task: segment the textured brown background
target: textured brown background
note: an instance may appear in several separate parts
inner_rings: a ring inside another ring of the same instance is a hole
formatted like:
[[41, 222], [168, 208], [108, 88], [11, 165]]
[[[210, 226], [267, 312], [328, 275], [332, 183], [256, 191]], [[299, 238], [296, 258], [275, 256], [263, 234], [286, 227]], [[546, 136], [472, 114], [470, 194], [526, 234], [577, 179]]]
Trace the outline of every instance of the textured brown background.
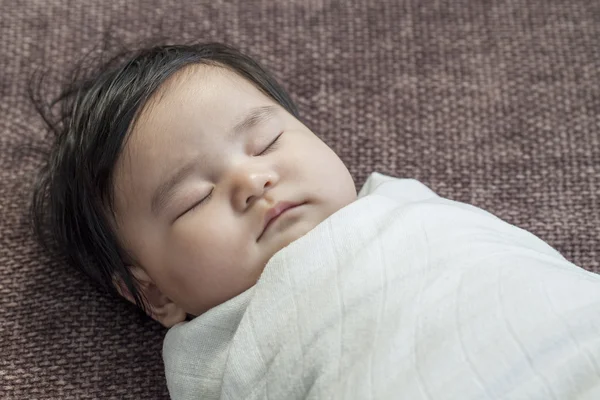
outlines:
[[513, 223], [535, 233], [577, 264], [600, 273], [600, 2], [596, 0], [491, 0], [336, 1], [332, 0], [233, 1], [165, 1], [117, 0], [108, 2], [43, 0], [21, 1], [0, 0], [0, 399], [167, 398], [160, 353], [164, 329], [136, 314], [130, 306], [101, 294], [81, 276], [43, 254], [33, 242], [27, 226], [25, 211], [35, 169], [41, 164], [38, 156], [20, 146], [43, 142], [42, 123], [28, 103], [26, 93], [27, 78], [36, 68], [45, 68], [56, 83], [73, 64], [108, 34], [126, 44], [157, 35], [188, 41], [193, 39], [226, 41], [248, 51], [277, 74], [297, 102], [308, 125], [323, 137], [346, 161], [360, 186], [371, 171], [420, 179], [441, 195], [480, 206]]

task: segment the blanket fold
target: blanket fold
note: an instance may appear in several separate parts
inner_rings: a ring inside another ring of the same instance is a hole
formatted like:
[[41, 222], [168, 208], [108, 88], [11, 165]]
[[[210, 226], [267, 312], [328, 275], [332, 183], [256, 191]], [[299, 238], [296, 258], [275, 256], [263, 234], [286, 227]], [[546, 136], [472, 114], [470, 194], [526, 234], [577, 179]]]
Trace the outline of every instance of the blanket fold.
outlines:
[[166, 335], [163, 351], [168, 388], [173, 399], [494, 399], [600, 399], [600, 277], [572, 264], [539, 238], [473, 206], [441, 198], [419, 182], [373, 174], [360, 192], [358, 200], [337, 212], [303, 237], [276, 253], [253, 288], [191, 321], [174, 326]]

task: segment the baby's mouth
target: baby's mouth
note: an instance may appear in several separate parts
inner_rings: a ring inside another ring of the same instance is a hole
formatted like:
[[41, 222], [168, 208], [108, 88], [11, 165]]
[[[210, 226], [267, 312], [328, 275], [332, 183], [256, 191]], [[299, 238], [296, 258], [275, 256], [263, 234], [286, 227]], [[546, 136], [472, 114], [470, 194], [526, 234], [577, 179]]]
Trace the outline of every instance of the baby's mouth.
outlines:
[[287, 202], [279, 202], [273, 207], [268, 210], [265, 215], [264, 220], [264, 224], [263, 229], [257, 239], [258, 242], [267, 230], [277, 219], [288, 211], [294, 208], [301, 206], [306, 203], [299, 203]]

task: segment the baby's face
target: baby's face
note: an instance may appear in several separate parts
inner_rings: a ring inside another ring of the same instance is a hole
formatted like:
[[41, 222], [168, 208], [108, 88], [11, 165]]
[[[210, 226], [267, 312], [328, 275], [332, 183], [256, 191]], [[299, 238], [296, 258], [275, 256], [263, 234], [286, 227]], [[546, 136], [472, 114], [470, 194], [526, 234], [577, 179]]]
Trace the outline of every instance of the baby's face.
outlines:
[[308, 232], [332, 214], [356, 199], [355, 187], [349, 172], [337, 155], [303, 124], [246, 80], [223, 68], [194, 65], [167, 81], [145, 108], [128, 139], [115, 171], [115, 210], [117, 233], [124, 246], [135, 259], [134, 263], [148, 275], [162, 294], [190, 314], [198, 315], [246, 290], [255, 284], [269, 259], [279, 250]]

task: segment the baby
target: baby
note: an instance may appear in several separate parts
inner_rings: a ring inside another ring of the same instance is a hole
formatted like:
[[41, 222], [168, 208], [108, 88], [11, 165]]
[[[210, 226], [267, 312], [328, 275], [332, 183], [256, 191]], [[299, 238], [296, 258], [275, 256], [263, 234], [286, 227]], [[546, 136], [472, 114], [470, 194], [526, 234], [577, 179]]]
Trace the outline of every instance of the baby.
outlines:
[[348, 170], [336, 154], [300, 121], [295, 105], [273, 77], [249, 57], [223, 44], [156, 47], [138, 52], [123, 63], [108, 63], [95, 75], [65, 92], [66, 113], [47, 165], [36, 188], [33, 207], [39, 237], [53, 244], [97, 282], [136, 304], [169, 329], [163, 349], [167, 381], [172, 398], [375, 399], [553, 398], [600, 399], [600, 277], [573, 265], [537, 237], [472, 206], [443, 199], [418, 182], [373, 174], [358, 195]]
[[[300, 121], [296, 107], [286, 92], [268, 72], [249, 57], [221, 43], [191, 46], [164, 46], [141, 51], [123, 65], [105, 67], [99, 74], [72, 90], [72, 113], [59, 135], [35, 195], [35, 209], [40, 232], [53, 238], [71, 262], [103, 286], [112, 289], [144, 309], [152, 317], [167, 327], [198, 315], [246, 290], [255, 284], [267, 262], [278, 250], [297, 239], [356, 198], [355, 186], [348, 170], [336, 154]], [[48, 230], [41, 229], [42, 221], [49, 221]]]

